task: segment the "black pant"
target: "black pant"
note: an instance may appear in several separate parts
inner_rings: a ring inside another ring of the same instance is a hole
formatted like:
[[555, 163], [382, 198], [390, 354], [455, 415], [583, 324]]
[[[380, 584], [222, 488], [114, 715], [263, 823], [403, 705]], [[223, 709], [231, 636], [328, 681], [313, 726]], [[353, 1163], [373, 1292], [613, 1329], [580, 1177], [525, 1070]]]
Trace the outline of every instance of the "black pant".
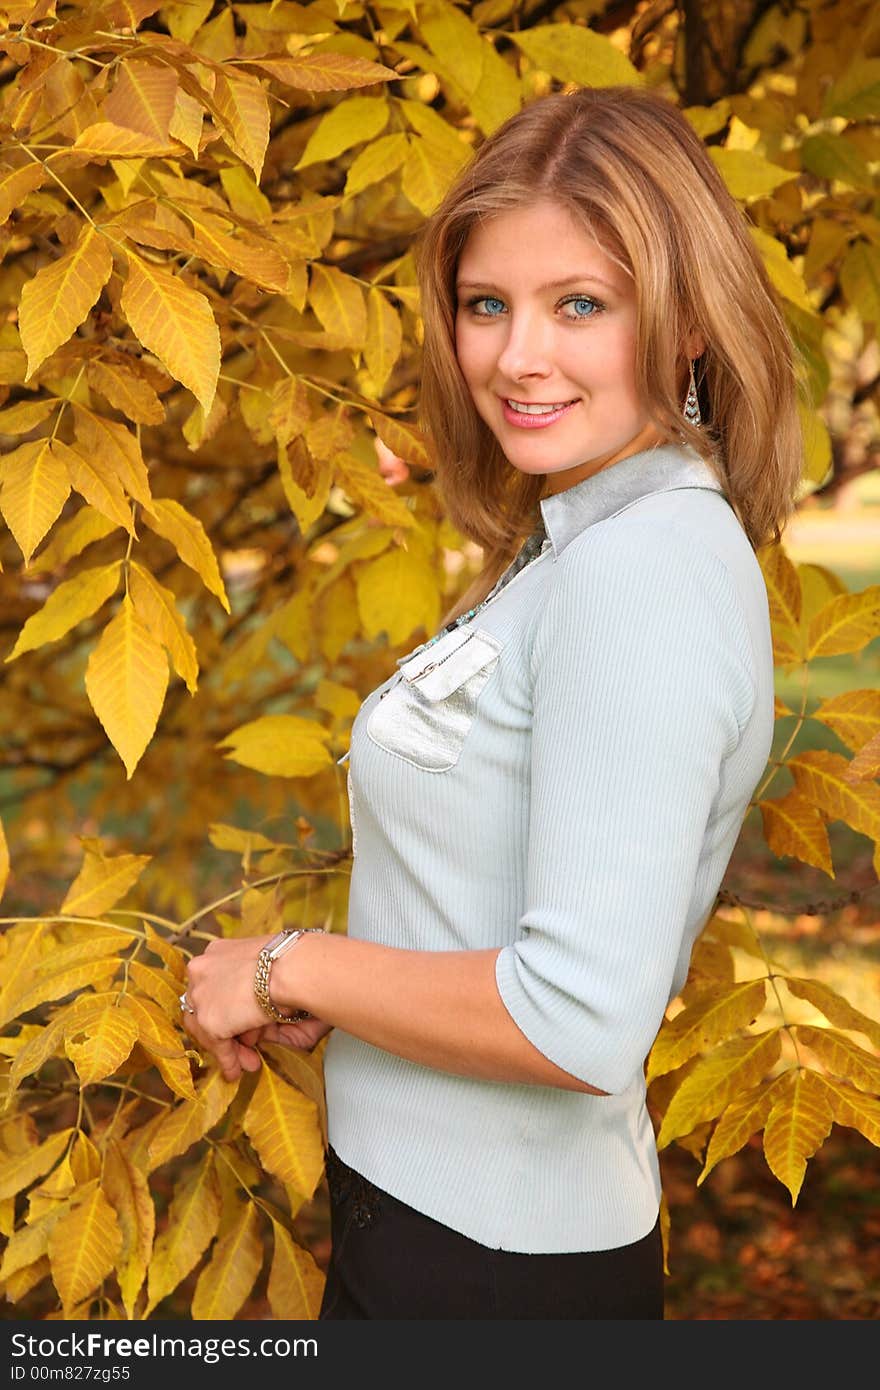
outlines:
[[330, 1147], [327, 1153], [327, 1173], [330, 1196], [331, 1256], [319, 1319], [581, 1319], [663, 1319], [662, 1244], [658, 1222], [647, 1236], [632, 1244], [608, 1250], [568, 1253], [528, 1254], [491, 1249], [417, 1211], [377, 1187], [347, 1166]]

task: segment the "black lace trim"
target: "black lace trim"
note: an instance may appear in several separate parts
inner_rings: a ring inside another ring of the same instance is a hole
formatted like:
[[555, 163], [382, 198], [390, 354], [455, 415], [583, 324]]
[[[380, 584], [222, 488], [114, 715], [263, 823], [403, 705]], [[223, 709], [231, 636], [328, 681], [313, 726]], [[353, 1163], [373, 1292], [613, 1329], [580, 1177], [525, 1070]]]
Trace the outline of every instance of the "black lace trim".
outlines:
[[380, 1212], [382, 1192], [367, 1179], [344, 1163], [331, 1147], [327, 1149], [325, 1167], [329, 1192], [334, 1205], [340, 1206], [350, 1201], [352, 1205], [352, 1219], [355, 1225], [362, 1229], [371, 1225]]

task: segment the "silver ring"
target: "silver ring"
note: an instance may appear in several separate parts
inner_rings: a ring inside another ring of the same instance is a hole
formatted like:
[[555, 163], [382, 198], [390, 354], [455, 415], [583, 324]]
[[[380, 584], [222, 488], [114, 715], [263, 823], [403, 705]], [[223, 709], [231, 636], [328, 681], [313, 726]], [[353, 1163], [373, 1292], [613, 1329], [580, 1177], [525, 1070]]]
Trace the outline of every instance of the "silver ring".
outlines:
[[185, 991], [179, 995], [180, 1008], [182, 1012], [194, 1013], [195, 1011], [188, 1001], [186, 992]]

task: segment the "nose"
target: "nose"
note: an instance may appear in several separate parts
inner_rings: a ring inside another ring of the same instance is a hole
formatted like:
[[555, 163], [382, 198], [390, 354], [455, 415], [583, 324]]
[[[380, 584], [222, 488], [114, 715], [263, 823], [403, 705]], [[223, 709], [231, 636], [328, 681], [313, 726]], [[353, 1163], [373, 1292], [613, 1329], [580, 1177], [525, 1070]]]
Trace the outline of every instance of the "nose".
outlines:
[[542, 323], [539, 315], [525, 311], [515, 314], [511, 313], [506, 338], [497, 362], [499, 372], [511, 382], [519, 381], [529, 377], [544, 378], [550, 375], [551, 371], [549, 326]]

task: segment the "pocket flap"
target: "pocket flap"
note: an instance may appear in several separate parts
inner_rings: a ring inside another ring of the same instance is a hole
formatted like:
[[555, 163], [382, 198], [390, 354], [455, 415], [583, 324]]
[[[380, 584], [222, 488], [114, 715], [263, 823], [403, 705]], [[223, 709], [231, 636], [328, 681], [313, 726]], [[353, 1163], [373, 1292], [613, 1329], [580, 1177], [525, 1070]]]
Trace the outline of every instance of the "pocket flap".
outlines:
[[[401, 672], [409, 686], [431, 701], [444, 699], [458, 689], [471, 677], [496, 661], [502, 649], [502, 643], [488, 632], [480, 631], [471, 632], [449, 649], [443, 639], [401, 665]], [[460, 630], [447, 635], [460, 637]]]

